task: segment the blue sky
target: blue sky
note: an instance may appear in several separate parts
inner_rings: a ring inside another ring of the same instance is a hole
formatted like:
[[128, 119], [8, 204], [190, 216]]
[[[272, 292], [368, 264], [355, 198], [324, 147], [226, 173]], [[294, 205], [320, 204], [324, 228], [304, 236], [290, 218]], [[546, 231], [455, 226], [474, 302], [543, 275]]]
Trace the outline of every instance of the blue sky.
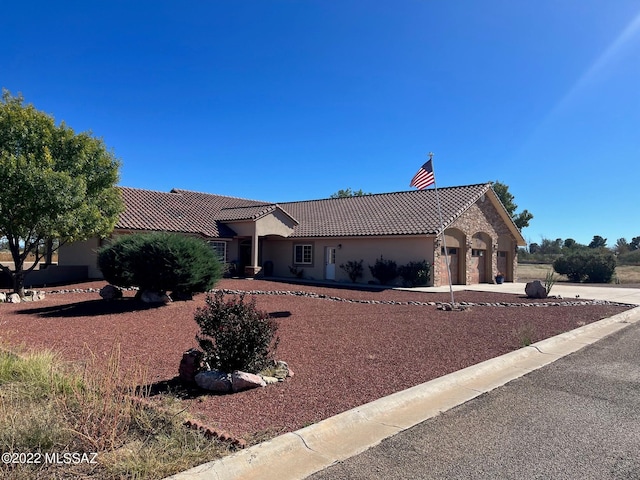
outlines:
[[531, 242], [560, 237], [588, 243], [595, 234], [607, 238], [610, 247], [618, 238], [640, 236], [639, 182], [640, 136], [640, 4], [635, 0], [446, 0], [354, 1], [350, 0], [136, 1], [83, 2], [13, 1], [3, 7], [4, 26], [0, 31], [0, 85], [78, 131], [91, 130], [104, 140], [122, 162], [120, 185], [164, 191], [173, 187], [275, 202], [323, 198], [348, 187], [374, 193], [409, 190], [411, 177], [433, 151], [438, 188], [498, 180], [508, 185], [520, 209], [528, 209], [535, 216], [522, 235]]

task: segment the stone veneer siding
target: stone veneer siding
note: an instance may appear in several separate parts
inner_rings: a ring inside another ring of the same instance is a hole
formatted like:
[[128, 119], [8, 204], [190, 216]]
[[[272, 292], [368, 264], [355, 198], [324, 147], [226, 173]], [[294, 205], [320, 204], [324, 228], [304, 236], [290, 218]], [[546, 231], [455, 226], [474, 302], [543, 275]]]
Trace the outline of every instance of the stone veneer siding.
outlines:
[[[472, 248], [467, 248], [467, 243], [476, 233], [486, 233], [491, 239], [491, 245], [487, 245], [487, 252], [490, 256], [491, 267], [490, 271], [491, 275], [486, 280], [492, 283], [497, 272], [497, 252], [492, 246], [497, 244], [500, 236], [509, 238], [511, 242], [510, 255], [512, 262], [512, 272], [507, 272], [507, 278], [516, 280], [517, 262], [516, 240], [493, 204], [489, 199], [485, 197], [484, 201], [479, 200], [468, 209], [451, 225], [446, 229], [456, 229], [462, 232], [465, 237], [460, 246], [459, 261], [464, 263], [464, 285], [471, 285], [471, 276], [468, 266], [471, 262]], [[439, 238], [434, 249], [433, 286], [441, 286], [440, 280], [441, 252], [442, 242]]]

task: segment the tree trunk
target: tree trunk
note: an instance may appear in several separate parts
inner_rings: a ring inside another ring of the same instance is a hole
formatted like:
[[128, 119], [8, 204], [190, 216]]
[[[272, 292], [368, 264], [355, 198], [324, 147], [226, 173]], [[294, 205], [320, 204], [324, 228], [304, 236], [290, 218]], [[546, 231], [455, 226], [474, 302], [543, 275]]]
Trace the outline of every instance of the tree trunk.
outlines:
[[53, 239], [47, 239], [45, 243], [45, 267], [50, 265], [52, 264], [53, 248]]
[[15, 268], [15, 272], [13, 273], [14, 281], [14, 292], [18, 294], [21, 298], [25, 298], [24, 287], [24, 279], [25, 275], [23, 269], [22, 262], [19, 267], [16, 263]]

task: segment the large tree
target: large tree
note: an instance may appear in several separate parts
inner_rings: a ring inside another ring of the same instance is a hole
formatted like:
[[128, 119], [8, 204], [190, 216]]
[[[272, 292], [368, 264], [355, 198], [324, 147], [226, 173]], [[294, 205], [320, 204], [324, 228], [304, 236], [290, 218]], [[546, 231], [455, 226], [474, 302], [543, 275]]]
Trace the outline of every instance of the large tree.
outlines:
[[[119, 192], [116, 186], [120, 163], [106, 147], [102, 139], [96, 138], [89, 132], [77, 134], [63, 122], [57, 125], [51, 116], [38, 110], [31, 104], [25, 105], [22, 96], [13, 97], [8, 91], [3, 90], [0, 105], [0, 172], [2, 176], [2, 187], [0, 191], [0, 237], [6, 238], [15, 268], [1, 267], [13, 277], [14, 291], [24, 297], [24, 276], [42, 260], [44, 253], [71, 241], [83, 240], [93, 236], [105, 236], [112, 231], [123, 207]], [[24, 269], [25, 259], [33, 259], [33, 265]]]
[[517, 227], [521, 230], [529, 225], [529, 222], [534, 216], [526, 209], [521, 212], [515, 213], [518, 207], [514, 202], [514, 197], [508, 190], [509, 187], [505, 184], [498, 181], [495, 181], [492, 186], [494, 191], [511, 217]]

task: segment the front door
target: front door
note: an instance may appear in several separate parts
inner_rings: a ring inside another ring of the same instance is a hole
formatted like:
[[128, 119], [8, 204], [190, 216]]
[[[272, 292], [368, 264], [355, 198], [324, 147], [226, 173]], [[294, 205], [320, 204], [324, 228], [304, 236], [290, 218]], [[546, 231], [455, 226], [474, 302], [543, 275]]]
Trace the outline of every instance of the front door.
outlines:
[[335, 280], [336, 276], [335, 264], [335, 260], [336, 248], [334, 247], [325, 247], [325, 280]]

